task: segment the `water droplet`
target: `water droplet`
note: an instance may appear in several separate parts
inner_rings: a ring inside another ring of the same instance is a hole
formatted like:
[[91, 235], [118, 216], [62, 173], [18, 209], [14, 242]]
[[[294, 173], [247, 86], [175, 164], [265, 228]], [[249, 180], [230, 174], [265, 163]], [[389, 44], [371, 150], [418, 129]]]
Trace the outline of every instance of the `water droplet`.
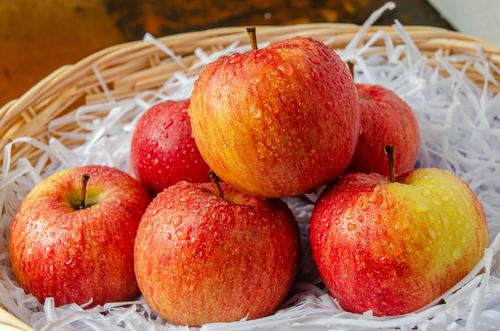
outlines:
[[355, 230], [356, 229], [356, 225], [352, 223], [349, 223], [348, 226], [348, 230], [351, 231]]
[[260, 108], [253, 106], [255, 105], [250, 105], [250, 111], [253, 117], [256, 118], [260, 118], [262, 113]]
[[173, 125], [173, 121], [174, 120], [170, 119], [169, 120], [165, 125], [165, 129], [167, 129]]
[[261, 80], [262, 79], [258, 76], [254, 77], [254, 78], [250, 80], [250, 83], [255, 85], [259, 83]]
[[285, 74], [288, 75], [292, 75], [294, 73], [294, 69], [289, 63], [285, 63], [281, 65], [277, 68]]

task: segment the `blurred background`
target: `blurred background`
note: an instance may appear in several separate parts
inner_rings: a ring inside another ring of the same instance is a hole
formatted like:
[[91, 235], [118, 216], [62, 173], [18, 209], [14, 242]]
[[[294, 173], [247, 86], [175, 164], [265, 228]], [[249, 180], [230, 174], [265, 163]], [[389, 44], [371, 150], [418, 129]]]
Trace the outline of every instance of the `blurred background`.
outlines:
[[[88, 55], [106, 47], [127, 41], [141, 39], [146, 31], [157, 37], [176, 33], [224, 26], [247, 25], [278, 25], [317, 22], [344, 22], [362, 24], [371, 12], [382, 5], [386, 0], [244, 0], [236, 1], [194, 0], [0, 0], [0, 106], [12, 99], [18, 97], [42, 78], [62, 65], [74, 63]], [[454, 29], [457, 23], [452, 24], [441, 16], [437, 8], [444, 14], [457, 6], [457, 2], [474, 3], [485, 1], [492, 1], [499, 5], [499, 0], [431, 0], [433, 6], [426, 0], [401, 0], [396, 2], [397, 8], [383, 17], [377, 24], [392, 24], [395, 18], [407, 25], [427, 25]], [[500, 15], [500, 7], [497, 12], [494, 16]]]

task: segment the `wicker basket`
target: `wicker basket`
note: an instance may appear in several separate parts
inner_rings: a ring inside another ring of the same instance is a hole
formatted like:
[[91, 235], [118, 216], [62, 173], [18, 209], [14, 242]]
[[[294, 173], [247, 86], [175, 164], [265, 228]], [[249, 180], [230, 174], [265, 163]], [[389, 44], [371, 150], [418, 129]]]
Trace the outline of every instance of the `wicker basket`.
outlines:
[[[42, 80], [18, 99], [10, 101], [0, 109], [0, 150], [4, 149], [5, 145], [17, 137], [28, 136], [47, 142], [49, 137], [47, 125], [52, 119], [75, 110], [79, 106], [106, 100], [106, 94], [97, 78], [94, 67], [98, 69], [113, 98], [119, 99], [130, 96], [142, 91], [158, 88], [175, 72], [181, 69], [178, 63], [171, 61], [161, 62], [169, 57], [156, 46], [148, 42], [136, 41], [111, 47], [91, 55], [75, 64], [63, 66]], [[463, 34], [442, 29], [422, 26], [407, 26], [406, 30], [423, 54], [432, 54], [438, 51], [445, 55], [456, 54], [477, 54], [478, 44], [488, 60], [500, 66], [500, 47]], [[174, 35], [158, 39], [177, 54], [182, 55], [185, 66], [190, 67], [196, 59], [194, 51], [198, 46], [208, 51], [219, 50], [236, 41], [247, 43], [248, 39], [244, 27], [230, 27]], [[272, 26], [258, 27], [258, 40], [278, 41], [298, 35], [312, 37], [324, 41], [333, 38], [332, 47], [338, 49], [345, 47], [361, 27], [351, 24], [307, 24], [281, 27]], [[12, 151], [12, 162], [24, 156], [31, 160], [36, 159], [40, 151], [28, 144], [17, 144]], [[29, 330], [17, 321], [0, 309], [0, 327], [6, 328], [10, 326], [22, 330]], [[392, 27], [373, 26], [364, 37], [365, 42], [377, 31], [382, 30], [391, 35], [395, 43], [403, 43]], [[470, 79], [481, 84], [483, 76], [472, 66], [465, 70]], [[500, 86], [490, 86], [491, 91], [500, 92]], [[462, 68], [463, 63], [457, 62], [453, 64], [458, 68]], [[493, 74], [500, 82], [500, 71]], [[0, 152], [0, 162], [4, 159]]]
[[[73, 65], [63, 66], [42, 80], [18, 99], [10, 101], [0, 109], [0, 151], [10, 141], [16, 137], [29, 136], [44, 142], [48, 140], [47, 124], [53, 119], [63, 114], [73, 111], [79, 106], [105, 100], [106, 96], [94, 72], [94, 67], [98, 68], [112, 95], [117, 99], [133, 95], [141, 91], [157, 88], [175, 72], [181, 68], [173, 61], [161, 64], [160, 62], [168, 57], [164, 52], [150, 42], [136, 41], [107, 48], [88, 57]], [[423, 54], [432, 54], [438, 50], [445, 55], [470, 53], [475, 55], [478, 43], [489, 60], [500, 65], [500, 47], [463, 34], [442, 29], [429, 27], [408, 26], [406, 30]], [[221, 49], [236, 41], [247, 43], [247, 35], [243, 27], [231, 27], [179, 34], [158, 39], [177, 54], [182, 55], [185, 64], [188, 68], [197, 58], [193, 53], [196, 48], [200, 47], [209, 51]], [[333, 37], [332, 47], [337, 49], [345, 47], [359, 29], [359, 26], [350, 24], [307, 24], [281, 27], [270, 26], [257, 28], [259, 40], [279, 41], [297, 35], [308, 36], [324, 41]], [[13, 162], [23, 155], [31, 160], [37, 157], [39, 152], [33, 146], [24, 145], [13, 147], [12, 158]], [[402, 42], [392, 27], [373, 26], [365, 36], [366, 41], [377, 31], [384, 30], [393, 37], [395, 43]], [[481, 84], [482, 77], [473, 66], [467, 69], [468, 77]], [[500, 72], [495, 72], [496, 79], [500, 81]], [[492, 86], [496, 91], [500, 91], [500, 87]], [[464, 63], [455, 63], [458, 68]], [[0, 162], [4, 158], [0, 152]]]

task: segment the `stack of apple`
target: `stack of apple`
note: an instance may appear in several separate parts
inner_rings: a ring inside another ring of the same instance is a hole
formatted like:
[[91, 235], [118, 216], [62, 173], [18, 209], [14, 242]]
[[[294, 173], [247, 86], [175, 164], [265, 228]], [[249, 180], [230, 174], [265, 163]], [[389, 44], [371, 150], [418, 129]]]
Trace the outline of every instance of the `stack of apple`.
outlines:
[[132, 299], [140, 292], [159, 315], [172, 323], [195, 326], [210, 322], [258, 318], [273, 313], [285, 298], [295, 278], [300, 253], [298, 227], [286, 204], [275, 198], [304, 194], [324, 184], [330, 184], [317, 202], [310, 223], [310, 240], [314, 261], [331, 295], [347, 310], [361, 313], [371, 309], [375, 315], [395, 315], [411, 312], [433, 301], [468, 273], [481, 258], [488, 241], [485, 217], [480, 201], [463, 181], [446, 171], [435, 169], [414, 169], [420, 141], [416, 119], [408, 105], [392, 92], [379, 86], [356, 85], [345, 63], [329, 48], [317, 40], [298, 37], [257, 50], [255, 30], [249, 29], [253, 50], [221, 58], [208, 65], [198, 78], [190, 101], [162, 102], [143, 114], [132, 137], [131, 163], [139, 182], [116, 168], [90, 166], [64, 170], [44, 180], [26, 197], [15, 218], [11, 232], [10, 251], [14, 273], [21, 286], [41, 300], [53, 296], [57, 305], [75, 302], [81, 304], [92, 301], [92, 305]]

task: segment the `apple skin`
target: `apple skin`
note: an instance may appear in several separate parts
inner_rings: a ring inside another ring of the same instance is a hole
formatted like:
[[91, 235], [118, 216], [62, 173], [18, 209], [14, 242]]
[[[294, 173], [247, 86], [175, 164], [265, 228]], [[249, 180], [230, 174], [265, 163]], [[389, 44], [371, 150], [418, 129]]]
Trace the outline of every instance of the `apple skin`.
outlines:
[[283, 202], [266, 200], [247, 196], [223, 184], [224, 200], [215, 196], [213, 186], [209, 184], [198, 184], [179, 182], [160, 193], [152, 202], [145, 213], [139, 227], [135, 245], [135, 268], [139, 287], [149, 305], [163, 318], [178, 325], [199, 326], [206, 323], [237, 321], [248, 315], [249, 319], [259, 318], [273, 313], [286, 296], [294, 280], [299, 256], [299, 240], [298, 227], [289, 209]]
[[253, 195], [279, 197], [301, 194], [326, 183], [342, 173], [348, 166], [354, 151], [360, 130], [360, 123], [355, 85], [346, 65], [329, 47], [311, 38], [297, 37], [262, 49], [222, 57], [207, 65], [195, 83], [189, 110], [194, 137], [201, 154], [211, 169], [226, 182], [243, 192]]
[[[91, 306], [108, 302], [130, 300], [138, 295], [138, 287], [135, 279], [133, 259], [133, 249], [136, 232], [140, 219], [150, 200], [146, 191], [131, 177], [118, 169], [102, 166], [86, 166], [63, 170], [43, 180], [31, 191], [22, 203], [13, 222], [10, 239], [10, 255], [14, 275], [23, 289], [37, 297], [41, 303], [48, 297], [53, 297], [56, 305], [60, 305], [72, 303], [83, 304], [93, 300]], [[79, 203], [82, 174], [89, 174], [90, 178], [87, 188], [87, 204], [93, 204], [82, 210], [75, 210], [72, 206]]]
[[376, 174], [351, 173], [342, 178], [322, 195], [313, 212], [310, 225], [310, 238], [314, 260], [323, 279], [330, 292], [346, 310], [359, 313], [371, 310], [378, 316], [406, 314], [427, 305], [462, 279], [481, 259], [488, 244], [488, 230], [482, 206], [467, 184], [447, 171], [428, 168], [416, 170], [393, 183], [389, 183], [386, 177]]
[[189, 104], [189, 100], [182, 101], [166, 101], [157, 104], [145, 112], [138, 122], [132, 137], [131, 148], [131, 165], [140, 182], [150, 193], [157, 194], [169, 186], [182, 180], [190, 182], [207, 182], [209, 169], [199, 152], [192, 135], [190, 120], [187, 111]]
[[350, 166], [350, 171], [369, 173], [373, 172], [388, 176], [389, 172], [383, 146], [393, 145], [395, 152], [395, 171], [397, 176], [414, 170], [420, 146], [420, 137], [418, 123], [409, 105], [393, 92], [379, 85], [356, 84], [359, 98], [359, 106], [362, 130]]

